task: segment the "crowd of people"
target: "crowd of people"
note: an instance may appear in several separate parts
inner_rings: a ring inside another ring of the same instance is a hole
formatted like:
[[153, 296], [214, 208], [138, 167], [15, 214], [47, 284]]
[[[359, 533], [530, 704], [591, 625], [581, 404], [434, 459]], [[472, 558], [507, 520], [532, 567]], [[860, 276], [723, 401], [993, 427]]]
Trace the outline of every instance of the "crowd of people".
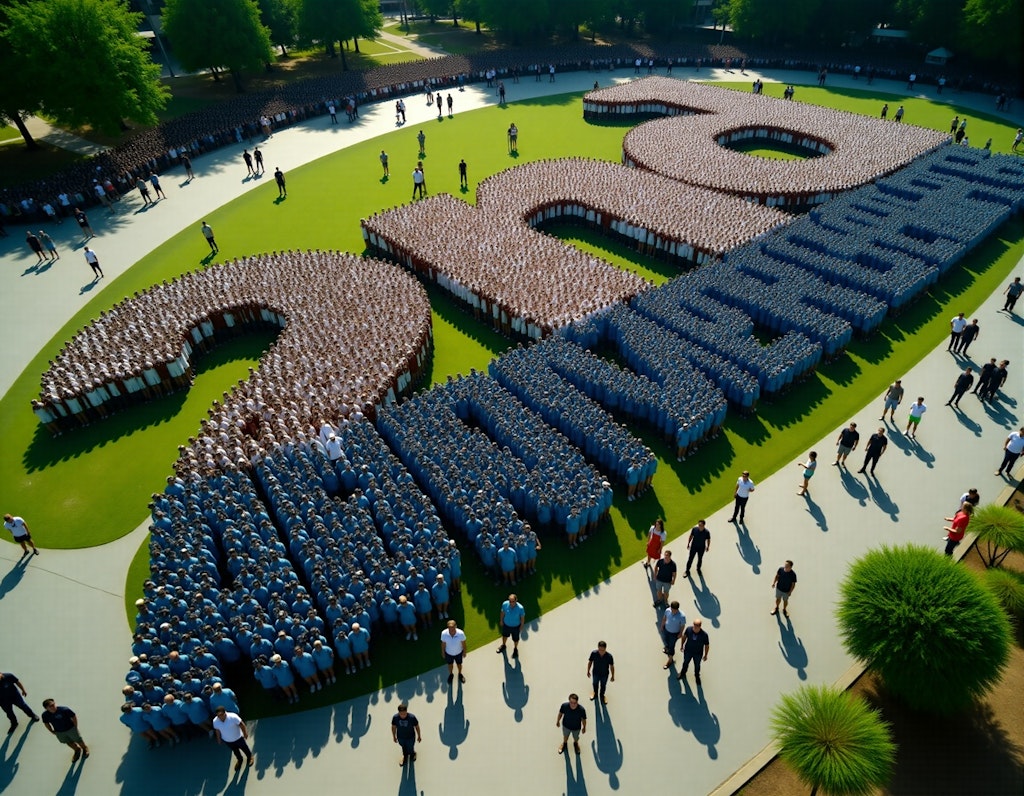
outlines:
[[54, 433], [95, 421], [131, 403], [158, 397], [190, 384], [192, 353], [208, 349], [218, 339], [257, 323], [285, 329], [257, 369], [218, 404], [199, 435], [182, 454], [201, 462], [249, 460], [252, 441], [268, 433], [279, 440], [293, 440], [321, 416], [336, 418], [358, 412], [370, 413], [376, 404], [395, 399], [415, 382], [429, 357], [432, 344], [430, 307], [422, 286], [392, 265], [352, 255], [320, 251], [261, 254], [191, 272], [118, 302], [67, 341], [43, 375], [40, 397], [32, 405], [41, 422]]
[[647, 287], [646, 280], [513, 221], [504, 213], [474, 208], [446, 193], [425, 200], [375, 214], [361, 221], [363, 234], [370, 249], [396, 261], [439, 286], [472, 311], [478, 319], [490, 323], [507, 334], [536, 339], [614, 303], [625, 301]]
[[[887, 125], [872, 118], [801, 103], [793, 103], [762, 95], [744, 94], [706, 85], [660, 77], [651, 77], [590, 92], [584, 98], [584, 117], [596, 119], [642, 115], [668, 116], [631, 129], [623, 140], [623, 162], [652, 170], [676, 180], [718, 190], [772, 206], [817, 205], [842, 192], [899, 169], [921, 155], [948, 142], [947, 134], [919, 127]], [[807, 146], [829, 154], [797, 162], [749, 157], [724, 146], [733, 138], [751, 136]]]

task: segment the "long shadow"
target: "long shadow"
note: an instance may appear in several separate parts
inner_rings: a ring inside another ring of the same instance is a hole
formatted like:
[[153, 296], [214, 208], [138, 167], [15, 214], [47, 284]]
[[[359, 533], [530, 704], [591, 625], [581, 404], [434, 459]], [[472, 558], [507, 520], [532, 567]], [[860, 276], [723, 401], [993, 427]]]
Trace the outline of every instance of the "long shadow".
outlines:
[[402, 769], [398, 791], [398, 796], [420, 796], [417, 786], [415, 772], [415, 763], [410, 762]]
[[523, 711], [529, 699], [529, 686], [525, 683], [520, 660], [511, 658], [507, 651], [502, 651], [504, 662], [504, 681], [502, 685], [502, 693], [505, 703], [514, 713], [515, 722], [521, 722], [523, 718]]
[[809, 492], [803, 496], [805, 501], [806, 509], [822, 532], [828, 532], [827, 518], [820, 505], [815, 502]]
[[778, 644], [781, 652], [787, 664], [796, 669], [799, 679], [806, 680], [807, 676], [806, 668], [809, 660], [806, 648], [795, 632], [792, 622], [789, 617], [784, 617], [780, 611], [776, 616], [781, 638]]
[[8, 791], [21, 765], [18, 760], [34, 724], [30, 724], [18, 737], [17, 742], [12, 749], [10, 744], [15, 735], [5, 735], [0, 746], [0, 793]]
[[678, 680], [671, 670], [666, 682], [669, 694], [668, 711], [674, 724], [692, 735], [706, 750], [709, 758], [713, 760], [718, 758], [717, 744], [721, 736], [721, 727], [718, 717], [711, 712], [705, 699], [702, 687], [698, 686], [695, 692], [692, 688], [688, 679]]
[[165, 745], [150, 751], [145, 750], [145, 742], [137, 736], [133, 736], [116, 771], [115, 780], [123, 796], [133, 796], [154, 791], [154, 771], [160, 770], [160, 784], [166, 791], [185, 796], [199, 796], [205, 793], [221, 793], [228, 785], [232, 764], [232, 755], [224, 747], [198, 738], [188, 742], [188, 765], [181, 764], [183, 750]]
[[[566, 777], [566, 787], [565, 796], [587, 796], [588, 792], [585, 780], [585, 776], [581, 756], [568, 751], [563, 754]], [[572, 765], [575, 760], [575, 767]]]
[[[720, 627], [721, 604], [717, 596], [709, 589], [702, 573], [698, 573], [695, 578], [691, 577], [689, 581], [694, 593], [694, 604], [699, 616], [711, 622], [712, 626], [716, 628]], [[699, 578], [699, 586], [697, 581]]]
[[964, 410], [955, 406], [953, 410], [960, 425], [976, 437], [980, 437], [983, 431], [982, 426], [966, 414]]
[[0, 599], [2, 599], [19, 585], [29, 564], [33, 559], [34, 555], [23, 555], [11, 568], [5, 575], [0, 583]]
[[866, 506], [868, 501], [869, 491], [859, 479], [845, 467], [839, 467], [841, 484], [848, 495], [856, 500], [860, 506]]
[[618, 790], [620, 783], [618, 777], [618, 771], [622, 768], [624, 756], [622, 743], [617, 739], [607, 707], [596, 700], [594, 706], [595, 720], [593, 724], [596, 738], [591, 742], [591, 748], [597, 769], [609, 777], [609, 787], [613, 790]]
[[899, 514], [900, 510], [899, 505], [895, 503], [875, 475], [865, 474], [871, 499], [878, 507], [878, 508], [889, 516], [892, 522], [899, 522]]
[[741, 558], [745, 562], [752, 568], [753, 574], [759, 574], [762, 561], [761, 552], [750, 535], [746, 523], [737, 523], [735, 526], [738, 538], [736, 546]]
[[[458, 757], [458, 746], [466, 741], [469, 733], [470, 723], [466, 718], [463, 703], [463, 689], [461, 684], [456, 680], [454, 686], [448, 689], [447, 700], [443, 721], [438, 727], [440, 742], [449, 748], [449, 759], [454, 760]], [[453, 692], [457, 691], [457, 697], [453, 698]]]
[[71, 763], [55, 796], [72, 796], [76, 793], [80, 778], [86, 761], [82, 759], [75, 763]]

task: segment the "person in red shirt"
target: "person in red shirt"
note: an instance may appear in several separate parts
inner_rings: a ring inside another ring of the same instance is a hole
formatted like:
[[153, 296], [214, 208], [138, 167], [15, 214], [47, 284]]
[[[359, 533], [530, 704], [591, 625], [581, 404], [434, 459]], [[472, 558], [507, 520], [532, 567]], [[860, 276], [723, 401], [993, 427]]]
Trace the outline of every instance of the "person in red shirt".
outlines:
[[952, 518], [944, 518], [951, 525], [944, 527], [948, 535], [944, 538], [947, 542], [945, 550], [945, 556], [952, 556], [953, 552], [962, 540], [964, 536], [974, 510], [974, 506], [970, 503], [964, 502], [961, 507]]

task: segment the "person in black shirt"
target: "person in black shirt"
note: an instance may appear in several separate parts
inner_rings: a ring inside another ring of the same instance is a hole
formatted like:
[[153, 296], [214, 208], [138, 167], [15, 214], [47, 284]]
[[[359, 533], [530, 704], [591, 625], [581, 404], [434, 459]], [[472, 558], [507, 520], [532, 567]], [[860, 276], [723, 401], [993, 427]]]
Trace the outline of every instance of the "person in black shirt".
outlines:
[[690, 551], [688, 557], [684, 574], [685, 577], [690, 577], [690, 568], [695, 556], [697, 559], [697, 572], [701, 574], [702, 561], [704, 553], [710, 550], [711, 538], [710, 530], [707, 530], [705, 520], [702, 519], [691, 529], [687, 544]]
[[865, 473], [870, 462], [871, 468], [871, 474], [874, 474], [875, 468], [879, 459], [886, 449], [888, 442], [886, 435], [886, 431], [884, 427], [880, 427], [877, 432], [870, 437], [865, 450], [865, 459], [862, 467], [857, 473]]
[[422, 738], [418, 720], [415, 715], [408, 712], [408, 706], [405, 702], [398, 706], [397, 713], [393, 716], [391, 724], [393, 741], [401, 746], [403, 754], [400, 765], [404, 767], [409, 759], [415, 762], [416, 758], [414, 747], [415, 742], [422, 742]]
[[568, 701], [562, 704], [556, 718], [556, 727], [562, 727], [563, 740], [558, 749], [559, 754], [564, 753], [569, 735], [572, 734], [574, 741], [574, 750], [576, 754], [580, 754], [579, 737], [581, 733], [585, 734], [587, 718], [586, 711], [579, 703], [579, 696], [574, 693], [569, 695]]
[[970, 388], [974, 382], [974, 378], [972, 368], [968, 367], [959, 375], [954, 384], [954, 390], [950, 398], [946, 403], [946, 406], [959, 406], [960, 399]]
[[983, 397], [989, 383], [997, 370], [996, 358], [992, 357], [989, 362], [982, 366], [977, 382], [972, 392], [980, 397]]
[[36, 722], [40, 719], [25, 702], [23, 697], [27, 696], [27, 691], [17, 677], [11, 673], [0, 673], [0, 707], [7, 716], [11, 723], [8, 735], [12, 734], [18, 725], [13, 709], [17, 707], [30, 717], [31, 721]]
[[672, 559], [671, 551], [665, 550], [662, 558], [655, 564], [655, 596], [654, 607], [667, 602], [670, 590], [674, 584], [677, 574], [677, 565]]
[[607, 645], [605, 641], [599, 641], [597, 649], [593, 650], [588, 660], [587, 669], [587, 676], [592, 679], [593, 689], [591, 701], [600, 696], [602, 704], [607, 704], [606, 695], [606, 689], [609, 677], [614, 682], [615, 677], [613, 656], [607, 652]]
[[692, 625], [683, 631], [683, 665], [677, 679], [683, 680], [688, 670], [689, 663], [693, 660], [695, 672], [695, 681], [698, 686], [702, 683], [700, 674], [702, 662], [707, 660], [710, 647], [708, 634], [702, 630], [702, 620], [696, 618]]
[[56, 736], [59, 742], [71, 747], [75, 751], [71, 762], [77, 762], [80, 758], [89, 756], [89, 750], [80, 733], [77, 726], [77, 716], [69, 707], [57, 705], [54, 699], [48, 698], [43, 703], [44, 710], [42, 716], [42, 722], [51, 733]]
[[845, 466], [847, 456], [856, 449], [860, 438], [856, 423], [851, 422], [849, 426], [841, 431], [837, 440], [837, 457], [832, 466]]
[[788, 617], [788, 603], [797, 583], [797, 577], [791, 560], [786, 560], [784, 566], [779, 568], [772, 583], [772, 587], [775, 591], [775, 605], [770, 614], [777, 615], [781, 601], [783, 614]]
[[983, 400], [990, 400], [995, 398], [999, 390], [1004, 384], [1008, 376], [1007, 369], [1010, 360], [1003, 360], [995, 370], [984, 391], [980, 393]]

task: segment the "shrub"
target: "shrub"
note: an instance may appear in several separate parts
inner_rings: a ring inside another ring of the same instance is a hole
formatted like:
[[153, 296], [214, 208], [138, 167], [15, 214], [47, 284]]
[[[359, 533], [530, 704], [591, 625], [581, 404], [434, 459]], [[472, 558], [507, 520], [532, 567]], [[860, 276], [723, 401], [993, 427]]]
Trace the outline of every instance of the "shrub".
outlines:
[[771, 725], [781, 759], [792, 768], [800, 779], [811, 787], [812, 796], [819, 788], [834, 796], [857, 796], [871, 793], [888, 782], [891, 775], [896, 749], [887, 724], [864, 701], [836, 688], [821, 686], [803, 686], [796, 693], [783, 695], [771, 718]]
[[984, 573], [983, 581], [1007, 612], [1018, 621], [1024, 619], [1024, 574], [1015, 571], [999, 568], [991, 568]]
[[887, 688], [916, 710], [948, 714], [964, 708], [995, 685], [1007, 663], [1012, 642], [1010, 622], [995, 596], [972, 573], [937, 552], [921, 546], [908, 545], [871, 551], [853, 563], [841, 587], [837, 615], [844, 646], [849, 653], [865, 662], [881, 676]]
[[1012, 507], [995, 504], [988, 504], [978, 509], [971, 519], [969, 530], [977, 534], [976, 550], [988, 568], [1000, 566], [1011, 551], [1024, 552], [1024, 514]]

